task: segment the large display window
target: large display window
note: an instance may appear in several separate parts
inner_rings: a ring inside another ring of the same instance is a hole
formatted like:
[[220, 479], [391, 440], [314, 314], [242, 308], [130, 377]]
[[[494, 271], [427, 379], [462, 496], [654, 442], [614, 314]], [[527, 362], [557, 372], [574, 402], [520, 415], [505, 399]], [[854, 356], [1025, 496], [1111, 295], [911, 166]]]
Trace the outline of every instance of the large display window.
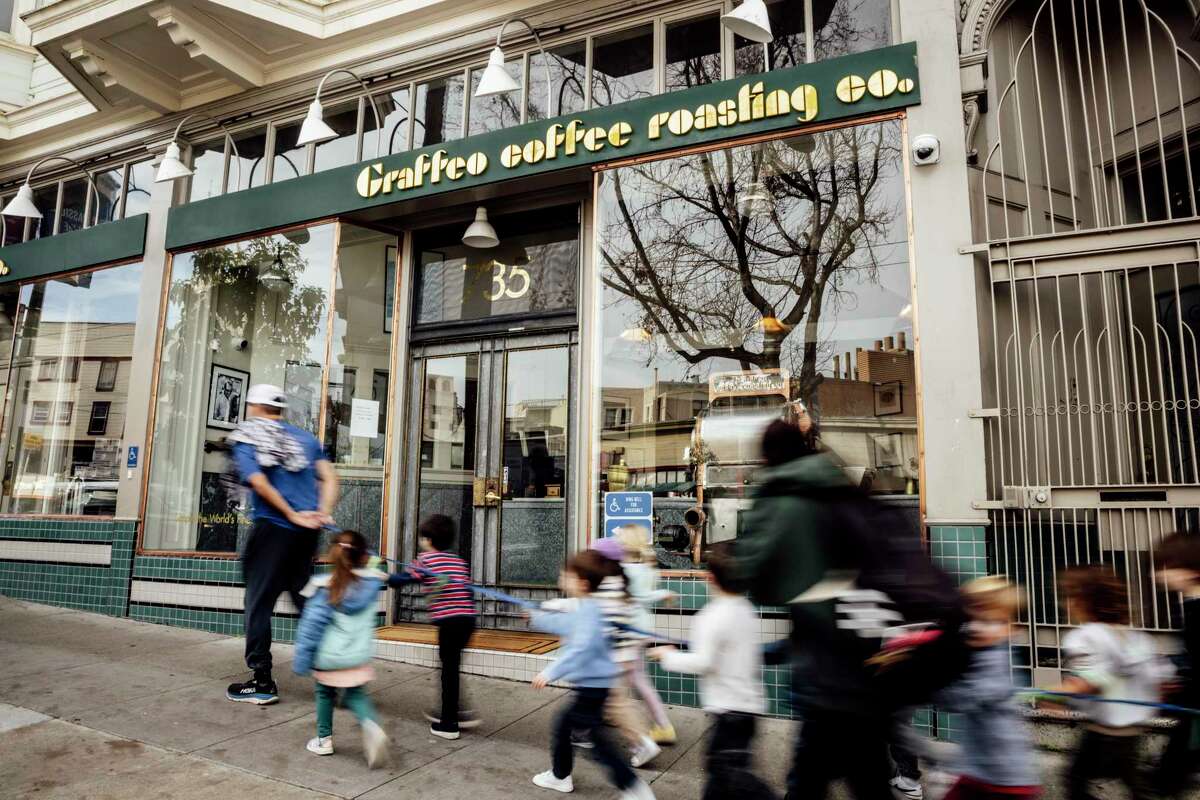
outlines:
[[599, 482], [592, 530], [600, 527], [603, 492], [636, 490], [653, 492], [654, 533], [662, 566], [683, 568], [697, 564], [710, 544], [736, 537], [759, 460], [758, 438], [770, 419], [795, 417], [804, 406], [819, 423], [822, 443], [839, 457], [850, 480], [916, 508], [918, 473], [916, 393], [901, 124], [895, 119], [615, 168], [600, 174], [597, 200], [598, 339], [596, 408]]
[[3, 434], [4, 470], [0, 512], [28, 515], [114, 516], [119, 488], [119, 474], [142, 264], [134, 263], [0, 288], [0, 381], [5, 397]]
[[391, 307], [396, 255], [396, 237], [332, 222], [177, 254], [173, 258], [162, 336], [142, 547], [149, 550], [236, 552], [249, 530], [244, 493], [221, 479], [229, 464], [223, 441], [244, 417], [246, 392], [251, 384], [266, 383], [282, 387], [290, 399], [285, 419], [320, 438], [342, 481], [341, 500], [334, 515], [340, 527], [359, 529], [378, 547], [381, 534], [388, 389], [391, 359]]

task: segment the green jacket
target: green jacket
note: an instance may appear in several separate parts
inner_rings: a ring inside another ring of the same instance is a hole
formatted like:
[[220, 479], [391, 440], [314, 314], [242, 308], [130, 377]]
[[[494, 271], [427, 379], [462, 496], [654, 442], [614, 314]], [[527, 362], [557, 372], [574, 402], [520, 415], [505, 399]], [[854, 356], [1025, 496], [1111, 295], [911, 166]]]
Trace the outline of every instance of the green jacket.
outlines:
[[[758, 604], [787, 606], [792, 625], [793, 670], [792, 695], [800, 710], [818, 708], [865, 716], [879, 714], [883, 704], [864, 665], [864, 654], [858, 649], [856, 639], [838, 631], [833, 600], [827, 591], [840, 580], [847, 580], [846, 571], [831, 563], [825, 546], [838, 523], [833, 504], [822, 497], [848, 486], [848, 479], [832, 458], [822, 453], [799, 458], [778, 467], [759, 471], [754, 504], [746, 518], [734, 552], [739, 574]], [[828, 583], [815, 589], [806, 600], [795, 601], [823, 580]]]
[[753, 506], [747, 513], [736, 549], [738, 572], [756, 602], [766, 605], [786, 605], [824, 578], [827, 566], [820, 533], [833, 522], [829, 508], [815, 499], [823, 488], [845, 487], [849, 482], [841, 469], [825, 454], [818, 454], [796, 459], [778, 467], [761, 469], [758, 473]]

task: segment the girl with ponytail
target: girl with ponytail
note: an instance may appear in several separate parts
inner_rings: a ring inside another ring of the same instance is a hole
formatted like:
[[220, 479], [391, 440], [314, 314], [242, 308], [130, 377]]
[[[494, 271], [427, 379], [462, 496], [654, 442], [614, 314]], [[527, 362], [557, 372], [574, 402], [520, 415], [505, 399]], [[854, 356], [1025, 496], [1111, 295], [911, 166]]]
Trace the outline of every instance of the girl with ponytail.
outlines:
[[354, 714], [362, 729], [363, 747], [368, 765], [373, 768], [385, 759], [389, 740], [377, 721], [376, 714], [365, 687], [374, 676], [371, 665], [378, 596], [389, 576], [368, 567], [370, 556], [368, 541], [357, 531], [342, 531], [334, 536], [327, 558], [333, 571], [313, 577], [302, 593], [308, 598], [297, 631], [293, 670], [299, 675], [313, 674], [316, 681], [317, 736], [308, 742], [307, 749], [317, 755], [333, 754], [332, 730], [333, 712], [339, 692], [344, 692], [344, 705]]

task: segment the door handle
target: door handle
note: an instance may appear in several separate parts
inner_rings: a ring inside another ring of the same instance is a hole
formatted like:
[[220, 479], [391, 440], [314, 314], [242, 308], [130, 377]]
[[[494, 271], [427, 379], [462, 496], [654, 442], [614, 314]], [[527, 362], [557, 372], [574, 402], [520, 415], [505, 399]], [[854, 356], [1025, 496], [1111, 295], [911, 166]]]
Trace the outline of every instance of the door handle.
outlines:
[[473, 506], [478, 507], [498, 507], [503, 498], [499, 491], [499, 480], [492, 478], [475, 478], [473, 482]]
[[489, 491], [484, 495], [484, 499], [487, 504], [491, 506], [498, 506], [503, 497], [493, 491]]

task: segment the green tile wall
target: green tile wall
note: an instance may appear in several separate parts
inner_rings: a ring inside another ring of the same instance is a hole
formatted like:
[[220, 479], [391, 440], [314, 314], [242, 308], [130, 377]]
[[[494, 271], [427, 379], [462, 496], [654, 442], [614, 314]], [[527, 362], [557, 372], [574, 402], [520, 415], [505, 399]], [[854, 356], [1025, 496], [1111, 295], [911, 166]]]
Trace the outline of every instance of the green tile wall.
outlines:
[[134, 521], [108, 519], [91, 521], [26, 518], [0, 518], [0, 539], [46, 542], [81, 542], [112, 545], [110, 566], [43, 563], [28, 561], [0, 561], [0, 594], [36, 602], [117, 616], [125, 616], [137, 525]]

